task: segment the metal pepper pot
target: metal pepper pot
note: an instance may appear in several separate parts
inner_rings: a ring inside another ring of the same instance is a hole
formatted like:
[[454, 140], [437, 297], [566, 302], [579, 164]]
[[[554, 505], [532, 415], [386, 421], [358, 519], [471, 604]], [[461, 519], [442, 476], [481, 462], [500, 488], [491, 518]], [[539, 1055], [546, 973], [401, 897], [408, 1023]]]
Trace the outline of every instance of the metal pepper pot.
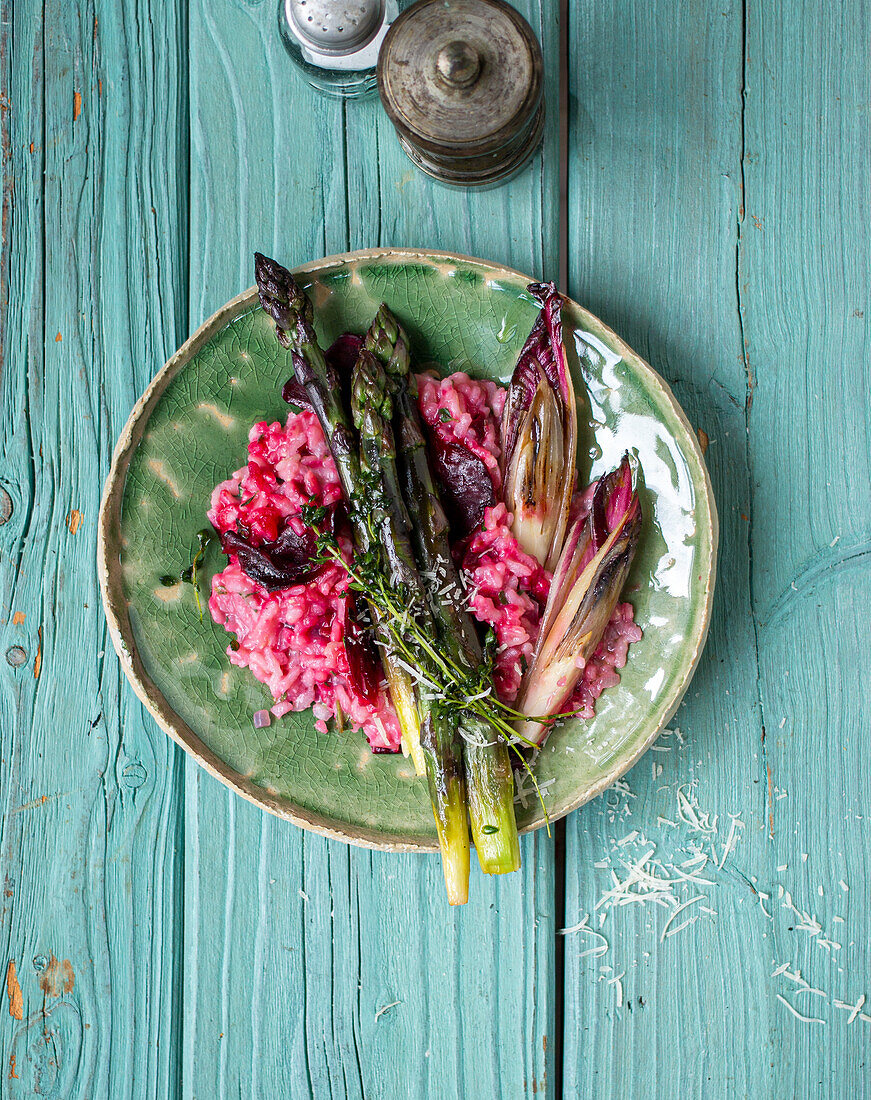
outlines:
[[544, 123], [542, 50], [528, 22], [503, 0], [419, 0], [395, 19], [381, 46], [377, 69], [380, 98], [407, 155], [421, 170], [443, 182], [459, 186], [487, 186], [502, 182], [520, 171], [542, 141]]

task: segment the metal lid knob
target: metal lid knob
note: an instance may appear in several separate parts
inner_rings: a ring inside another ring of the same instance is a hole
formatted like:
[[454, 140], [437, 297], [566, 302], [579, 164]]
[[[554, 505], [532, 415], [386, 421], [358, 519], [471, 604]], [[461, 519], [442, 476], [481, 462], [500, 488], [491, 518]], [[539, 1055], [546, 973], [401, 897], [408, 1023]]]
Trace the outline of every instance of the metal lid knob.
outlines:
[[288, 0], [287, 11], [292, 28], [297, 37], [316, 52], [341, 56], [359, 50], [373, 38], [382, 24], [384, 15], [384, 0], [350, 0], [338, 3], [334, 0]]
[[424, 171], [446, 182], [464, 185], [487, 185], [514, 175], [533, 153], [543, 134], [543, 66], [540, 45], [526, 20], [503, 0], [419, 0], [396, 18], [382, 45], [377, 69], [381, 99], [408, 156]]
[[468, 43], [459, 41], [452, 41], [442, 47], [437, 56], [436, 63], [439, 74], [446, 83], [452, 87], [464, 88], [473, 84], [480, 74], [481, 68], [481, 58], [476, 49]]

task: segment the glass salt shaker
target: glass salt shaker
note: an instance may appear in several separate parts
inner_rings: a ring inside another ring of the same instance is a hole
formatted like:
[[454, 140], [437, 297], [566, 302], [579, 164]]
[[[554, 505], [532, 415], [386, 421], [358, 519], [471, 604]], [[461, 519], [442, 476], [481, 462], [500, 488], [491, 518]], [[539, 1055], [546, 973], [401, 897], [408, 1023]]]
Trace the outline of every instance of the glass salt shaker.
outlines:
[[392, 22], [406, 4], [398, 0], [279, 0], [278, 13], [279, 28], [284, 46], [308, 83], [325, 94], [345, 98], [360, 98], [374, 92], [377, 85], [376, 66], [381, 44]]

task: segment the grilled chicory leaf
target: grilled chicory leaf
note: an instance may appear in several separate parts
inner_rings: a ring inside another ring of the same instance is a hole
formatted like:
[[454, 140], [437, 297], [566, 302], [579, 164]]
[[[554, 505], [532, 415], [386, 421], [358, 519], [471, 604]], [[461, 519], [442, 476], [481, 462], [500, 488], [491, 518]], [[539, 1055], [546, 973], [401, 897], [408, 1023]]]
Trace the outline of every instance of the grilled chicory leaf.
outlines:
[[503, 455], [503, 499], [513, 515], [512, 531], [522, 547], [550, 571], [554, 569], [562, 548], [576, 476], [577, 418], [575, 395], [568, 369], [562, 335], [561, 311], [562, 299], [554, 284], [529, 284], [528, 291], [543, 308], [521, 352], [511, 381], [502, 419]]
[[549, 726], [539, 717], [562, 712], [568, 702], [587, 661], [595, 653], [625, 583], [638, 543], [642, 521], [640, 501], [633, 483], [632, 469], [627, 455], [616, 470], [601, 479], [596, 488], [590, 513], [571, 527], [555, 571], [533, 660], [525, 679], [516, 708], [529, 719], [517, 721], [516, 727], [523, 739], [542, 745]]

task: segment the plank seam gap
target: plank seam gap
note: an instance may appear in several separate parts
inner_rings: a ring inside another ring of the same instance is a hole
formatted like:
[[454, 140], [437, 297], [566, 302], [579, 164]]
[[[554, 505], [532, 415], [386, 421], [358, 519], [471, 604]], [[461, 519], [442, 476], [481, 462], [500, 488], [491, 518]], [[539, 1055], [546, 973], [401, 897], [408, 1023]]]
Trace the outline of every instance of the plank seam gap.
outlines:
[[558, 272], [559, 284], [563, 291], [567, 293], [568, 281], [568, 134], [569, 110], [568, 43], [569, 0], [560, 0], [558, 16], [558, 70], [559, 158], [558, 179], [559, 201], [558, 246]]
[[[565, 974], [565, 937], [559, 935], [557, 930], [566, 926], [566, 818], [556, 823], [554, 842], [554, 929], [555, 936], [554, 967], [553, 1095], [556, 1100], [563, 1100], [564, 1084]], [[564, 292], [568, 292], [568, 233], [569, 131], [569, 0], [560, 0], [558, 14], [558, 42], [559, 180], [558, 269], [560, 286]]]
[[[0, 286], [0, 381], [4, 373], [7, 349], [9, 305], [9, 288], [11, 284], [12, 260], [12, 242], [14, 234], [14, 203], [13, 154], [13, 121], [8, 110], [3, 110], [0, 119], [0, 144], [3, 150], [3, 156], [0, 204]], [[9, 19], [0, 31], [0, 72], [3, 80], [0, 95], [4, 103], [11, 103], [15, 52], [14, 21]]]
[[[748, 357], [743, 315], [744, 307], [741, 282], [743, 227], [746, 216], [746, 189], [745, 166], [746, 144], [747, 66], [747, 0], [742, 3], [741, 40], [741, 120], [739, 149], [740, 157], [739, 173], [740, 191], [737, 219], [735, 273], [740, 351], [745, 373], [745, 461], [747, 472], [747, 539], [750, 616], [753, 630], [757, 706], [760, 714], [762, 760], [766, 780], [770, 773], [767, 757], [765, 715], [760, 676], [759, 645], [759, 629], [754, 595], [753, 528], [754, 514], [750, 437], [750, 423], [755, 383], [752, 367]], [[763, 784], [766, 795], [769, 839], [773, 839], [774, 825], [770, 783]]]
[[[175, 345], [179, 347], [189, 334], [193, 290], [191, 280], [192, 207], [191, 197], [193, 186], [191, 148], [193, 137], [193, 127], [191, 115], [191, 45], [189, 4], [180, 4], [177, 9], [179, 15], [178, 50], [180, 84], [177, 111], [177, 143], [181, 156], [176, 175], [176, 195], [180, 210], [179, 224], [185, 238], [179, 241], [177, 255], [179, 268], [176, 278], [179, 330], [175, 332]], [[173, 1002], [176, 1006], [174, 1034], [174, 1065], [171, 1061], [169, 1073], [176, 1082], [175, 1096], [185, 1096], [185, 1056], [186, 1006], [185, 965], [188, 925], [186, 920], [187, 880], [187, 835], [188, 815], [186, 810], [187, 756], [183, 749], [173, 741], [169, 740], [175, 796], [175, 815], [177, 834], [179, 838], [176, 868], [178, 880], [175, 884], [174, 924], [177, 930], [174, 940], [176, 948], [173, 964]]]
[[[314, 1097], [314, 1083], [312, 1079], [312, 1069], [309, 1055], [308, 988], [305, 971], [304, 969], [302, 985], [302, 1012], [303, 1026], [306, 1038], [303, 1045], [305, 1072], [311, 1094]], [[301, 911], [300, 946], [301, 958], [307, 959], [307, 929], [306, 925], [307, 913], [304, 897]], [[303, 890], [305, 893], [306, 879], [306, 839], [304, 835], [301, 839], [300, 852], [300, 876]]]
[[348, 133], [347, 100], [343, 99], [340, 105], [341, 127], [341, 162], [344, 166], [344, 188], [343, 203], [345, 250], [351, 251], [351, 240], [350, 207], [348, 165]]

